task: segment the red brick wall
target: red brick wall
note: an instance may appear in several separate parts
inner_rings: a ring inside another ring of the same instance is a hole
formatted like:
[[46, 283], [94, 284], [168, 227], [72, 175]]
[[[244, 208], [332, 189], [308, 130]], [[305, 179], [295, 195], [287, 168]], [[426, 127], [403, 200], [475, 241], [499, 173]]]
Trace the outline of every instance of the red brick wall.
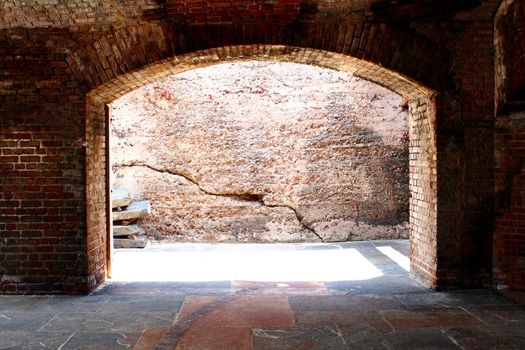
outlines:
[[[437, 287], [462, 286], [479, 286], [486, 283], [491, 265], [491, 231], [494, 203], [494, 172], [493, 121], [494, 101], [492, 19], [485, 3], [483, 9], [464, 13], [455, 21], [451, 16], [435, 21], [418, 21], [417, 16], [398, 22], [387, 17], [380, 22], [368, 8], [351, 8], [350, 3], [332, 1], [292, 3], [258, 3], [261, 7], [241, 22], [222, 18], [218, 22], [200, 24], [189, 10], [191, 3], [186, 1], [179, 15], [173, 1], [166, 4], [164, 17], [158, 4], [150, 9], [146, 1], [136, 0], [128, 7], [103, 7], [104, 17], [77, 18], [64, 15], [48, 24], [36, 22], [33, 8], [23, 8], [24, 17], [0, 28], [0, 146], [1, 152], [0, 211], [0, 292], [45, 291], [82, 291], [99, 283], [104, 276], [105, 260], [103, 202], [99, 197], [105, 190], [102, 184], [104, 141], [101, 108], [125, 90], [122, 86], [128, 81], [123, 74], [172, 55], [234, 44], [258, 44], [262, 53], [270, 57], [263, 44], [285, 44], [337, 52], [370, 61], [406, 75], [438, 91], [435, 107], [431, 100], [411, 101], [417, 128], [425, 128], [436, 133], [436, 158], [429, 152], [434, 144], [411, 145], [413, 174], [422, 174], [413, 180], [413, 265], [426, 282]], [[116, 78], [107, 96], [95, 98], [100, 102], [86, 112], [86, 92]], [[217, 56], [240, 57], [246, 48], [213, 51]], [[209, 0], [201, 4], [202, 8], [225, 13], [227, 8]], [[325, 53], [304, 57], [307, 64], [322, 64]], [[133, 83], [137, 86], [152, 78], [135, 73]], [[515, 245], [511, 242], [500, 258], [503, 262]], [[244, 2], [235, 2], [234, 7], [242, 18]], [[156, 20], [146, 21], [150, 10], [154, 10]], [[435, 124], [429, 123], [434, 108], [436, 112]], [[520, 229], [521, 221], [514, 221], [512, 228]], [[8, 6], [18, 8], [11, 0]]]
[[25, 31], [18, 30], [0, 34], [0, 69], [2, 76], [0, 89], [0, 293], [44, 292], [49, 293], [86, 291], [84, 202], [83, 185], [84, 150], [82, 145], [84, 119], [82, 106], [78, 102], [81, 98], [68, 68], [62, 49], [45, 47], [45, 43], [34, 39], [30, 41]]
[[189, 1], [185, 0], [168, 0], [165, 8], [168, 16], [179, 20], [189, 24], [209, 24], [231, 22], [262, 22], [267, 21], [288, 23], [298, 18], [299, 14], [300, 4], [300, 0], [261, 0], [257, 1], [247, 0], [193, 0]]

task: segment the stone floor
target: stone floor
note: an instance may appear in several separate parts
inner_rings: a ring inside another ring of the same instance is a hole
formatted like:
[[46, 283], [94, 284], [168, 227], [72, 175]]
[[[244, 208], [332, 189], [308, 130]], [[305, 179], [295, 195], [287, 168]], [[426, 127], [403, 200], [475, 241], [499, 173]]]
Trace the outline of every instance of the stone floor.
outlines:
[[[265, 349], [275, 350], [284, 349], [525, 349], [525, 308], [504, 297], [485, 290], [433, 292], [416, 283], [403, 268], [382, 252], [399, 261], [386, 250], [379, 250], [377, 246], [390, 246], [392, 250], [406, 254], [406, 241], [389, 241], [346, 244], [338, 245], [342, 250], [355, 249], [380, 270], [381, 275], [368, 279], [319, 282], [222, 281], [202, 282], [139, 282], [109, 281], [89, 296], [0, 296], [0, 349], [216, 349], [220, 350]], [[332, 249], [327, 246], [315, 246], [313, 250]], [[311, 249], [303, 246], [296, 249]]]

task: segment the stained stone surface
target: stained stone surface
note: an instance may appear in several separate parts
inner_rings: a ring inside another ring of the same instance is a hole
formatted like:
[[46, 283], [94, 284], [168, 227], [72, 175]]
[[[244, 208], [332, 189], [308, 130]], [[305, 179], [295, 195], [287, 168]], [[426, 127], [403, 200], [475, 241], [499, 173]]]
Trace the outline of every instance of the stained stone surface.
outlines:
[[149, 200], [152, 205], [152, 215], [143, 221], [149, 235], [178, 241], [311, 242], [406, 237], [408, 217], [408, 116], [401, 97], [379, 86], [356, 77], [349, 73], [290, 63], [244, 62], [219, 65], [185, 72], [153, 83], [124, 96], [113, 104], [112, 121], [114, 187], [129, 189], [131, 197]]

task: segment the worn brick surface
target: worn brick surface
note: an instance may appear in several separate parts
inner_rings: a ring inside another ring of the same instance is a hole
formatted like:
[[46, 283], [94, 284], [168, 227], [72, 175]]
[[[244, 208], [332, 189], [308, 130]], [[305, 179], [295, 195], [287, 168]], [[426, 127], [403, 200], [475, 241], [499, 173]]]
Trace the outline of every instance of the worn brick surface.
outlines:
[[[104, 161], [104, 104], [159, 77], [195, 67], [246, 58], [289, 61], [351, 71], [405, 96], [411, 108], [411, 209], [413, 272], [434, 287], [487, 285], [490, 277], [494, 199], [494, 84], [498, 85], [502, 103], [508, 103], [510, 96], [518, 96], [522, 83], [521, 47], [511, 53], [510, 45], [496, 41], [498, 51], [494, 46], [494, 16], [501, 1], [488, 1], [463, 8], [460, 1], [449, 7], [432, 0], [419, 5], [413, 2], [394, 4], [357, 1], [255, 1], [256, 8], [246, 9], [245, 2], [193, 2], [136, 0], [130, 1], [93, 1], [22, 2], [7, 0], [0, 14], [0, 214], [0, 291], [4, 293], [41, 292], [81, 292], [93, 287], [105, 277]], [[495, 175], [499, 187], [509, 188], [514, 202], [511, 221], [498, 217], [496, 231], [521, 234], [521, 178], [509, 179], [505, 169]], [[516, 238], [506, 238], [498, 242], [498, 271], [513, 265], [512, 277], [505, 284], [523, 288], [522, 251]], [[496, 16], [497, 38], [517, 37], [522, 31], [521, 2], [508, 0], [502, 6], [509, 8]], [[520, 150], [519, 132], [513, 131], [512, 153]], [[494, 51], [498, 60], [499, 78], [494, 82]], [[393, 71], [421, 83], [416, 85]], [[178, 58], [162, 62], [176, 53]], [[103, 85], [97, 92], [86, 93]], [[150, 64], [149, 69], [135, 70]]]

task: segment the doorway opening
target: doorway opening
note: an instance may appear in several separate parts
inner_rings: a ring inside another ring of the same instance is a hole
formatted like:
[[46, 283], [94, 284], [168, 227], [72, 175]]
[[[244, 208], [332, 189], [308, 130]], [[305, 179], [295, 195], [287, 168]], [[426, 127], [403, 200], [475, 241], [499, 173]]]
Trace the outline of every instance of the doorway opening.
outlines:
[[[140, 220], [140, 230], [157, 242], [212, 243], [292, 243], [339, 242], [380, 239], [407, 239], [409, 215], [408, 113], [402, 97], [378, 85], [344, 72], [295, 63], [246, 61], [237, 63], [227, 63], [180, 73], [142, 87], [112, 102], [111, 109], [112, 188], [128, 192], [133, 201], [149, 201], [152, 213]], [[132, 223], [126, 214], [118, 223]]]
[[[369, 249], [388, 260], [387, 251], [408, 260], [398, 249], [406, 247], [400, 241], [359, 247], [319, 243], [396, 239], [408, 239], [409, 184], [408, 157], [408, 109], [402, 97], [381, 86], [357, 77], [351, 73], [289, 62], [244, 61], [199, 68], [170, 76], [128, 93], [111, 104], [112, 188], [137, 203], [148, 203], [152, 211], [146, 216], [132, 204], [138, 220], [126, 215], [127, 207], [114, 209], [114, 243], [117, 248], [145, 247], [144, 252], [116, 250], [113, 259], [113, 280], [210, 281], [237, 280], [262, 281], [361, 281], [385, 276]], [[392, 269], [404, 276], [406, 270]], [[205, 243], [241, 243], [211, 245]], [[281, 243], [311, 243], [290, 245]]]
[[[174, 214], [196, 220], [176, 220], [163, 227], [145, 219], [145, 224], [159, 229], [151, 237], [181, 242], [186, 232], [186, 242], [281, 242], [341, 242], [365, 239], [409, 237], [411, 264], [414, 274], [429, 284], [434, 275], [435, 251], [435, 145], [432, 124], [434, 116], [431, 91], [405, 78], [371, 64], [345, 56], [305, 49], [282, 47], [269, 47], [271, 54], [262, 53], [259, 47], [249, 56], [244, 52], [237, 58], [212, 52], [201, 52], [146, 68], [139, 74], [131, 74], [93, 93], [93, 105], [88, 104], [88, 115], [99, 116], [101, 102], [115, 105], [138, 94], [157, 111], [167, 111], [166, 118], [179, 127], [166, 133], [143, 117], [134, 129], [155, 135], [155, 140], [149, 140], [139, 133], [133, 141], [123, 141], [122, 133], [112, 142], [134, 144], [135, 150], [117, 151], [114, 156], [117, 168], [113, 177], [109, 166], [105, 166], [107, 180], [128, 184], [132, 195], [157, 194], [167, 205], [156, 199], [150, 204], [166, 218], [177, 203]], [[198, 109], [188, 117], [171, 119], [169, 113], [189, 99], [175, 100], [187, 91], [169, 91], [170, 79], [188, 82], [188, 74], [205, 74], [206, 68], [231, 70], [237, 66], [245, 72], [273, 68], [272, 77], [280, 81], [282, 89], [289, 89], [285, 97], [265, 88], [263, 84], [248, 86], [240, 79], [234, 85], [220, 90], [223, 96], [234, 97], [246, 91], [244, 98], [259, 102], [263, 96], [282, 111], [272, 114], [264, 104], [254, 110], [265, 111], [256, 115], [234, 100], [217, 100], [217, 92], [209, 93], [201, 86], [198, 90], [205, 101], [185, 103]], [[286, 112], [299, 106], [292, 98], [297, 89], [287, 79], [294, 66], [313, 69], [314, 74], [299, 73], [301, 77], [335, 79], [344, 82], [352, 81], [373, 87], [371, 94], [357, 94], [351, 99], [328, 83], [310, 85], [298, 82], [309, 89], [330, 89], [320, 99], [324, 103], [316, 105], [314, 95], [298, 96], [310, 110], [305, 114], [318, 118], [308, 119], [303, 115], [289, 116]], [[359, 118], [359, 113], [351, 113], [363, 107], [355, 96], [363, 96], [364, 105], [380, 107], [370, 110], [371, 119]], [[155, 177], [149, 186], [138, 186], [144, 178]], [[394, 109], [398, 118], [389, 118], [385, 110]], [[203, 131], [199, 126], [205, 121], [214, 126]], [[147, 148], [155, 143], [161, 144], [155, 152]], [[182, 158], [168, 159], [173, 153]], [[110, 153], [107, 142], [103, 153]], [[376, 236], [380, 232], [387, 232], [385, 237]], [[108, 132], [110, 124], [108, 120], [104, 126]], [[234, 233], [228, 238], [224, 231]]]

